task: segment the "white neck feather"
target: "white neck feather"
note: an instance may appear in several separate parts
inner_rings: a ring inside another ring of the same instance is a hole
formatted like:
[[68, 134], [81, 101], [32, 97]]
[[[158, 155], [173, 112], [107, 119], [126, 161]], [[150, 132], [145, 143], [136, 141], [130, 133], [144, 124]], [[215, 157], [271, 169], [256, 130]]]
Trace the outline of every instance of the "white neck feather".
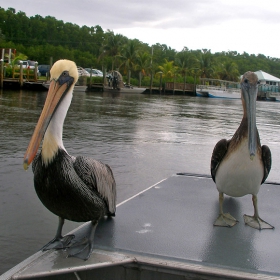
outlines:
[[44, 164], [47, 165], [50, 163], [55, 156], [58, 151], [59, 148], [64, 150], [66, 151], [65, 147], [64, 147], [62, 139], [63, 127], [64, 121], [72, 99], [73, 93], [73, 88], [69, 90], [69, 91], [63, 99], [56, 110], [49, 124], [44, 136], [42, 147], [42, 159]]

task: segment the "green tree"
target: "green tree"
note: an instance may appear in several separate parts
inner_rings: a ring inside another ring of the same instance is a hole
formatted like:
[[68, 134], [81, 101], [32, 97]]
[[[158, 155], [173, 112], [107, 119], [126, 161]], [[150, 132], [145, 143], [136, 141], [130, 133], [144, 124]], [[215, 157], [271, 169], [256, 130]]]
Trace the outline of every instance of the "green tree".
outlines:
[[158, 66], [158, 68], [162, 73], [163, 80], [166, 82], [166, 81], [170, 81], [174, 76], [177, 70], [177, 68], [178, 67], [174, 66], [174, 61], [167, 61], [167, 59], [165, 59], [165, 63], [161, 65]]
[[102, 51], [100, 57], [99, 55], [99, 59], [105, 58], [103, 57], [105, 56], [109, 56], [111, 59], [111, 70], [114, 70], [116, 66], [117, 62], [117, 59], [120, 53], [120, 50], [123, 45], [126, 41], [124, 36], [120, 34], [115, 35], [113, 31], [108, 30], [108, 31], [105, 37], [105, 42], [102, 48]]
[[[103, 66], [108, 69], [115, 69], [121, 64], [120, 57], [120, 52], [130, 40], [126, 37], [120, 34], [115, 35], [112, 31], [108, 30], [105, 33], [99, 25], [89, 27], [61, 21], [51, 16], [42, 17], [38, 15], [28, 18], [25, 13], [21, 11], [17, 12], [13, 7], [6, 10], [0, 7], [0, 26], [3, 36], [0, 35], [1, 48], [12, 48], [17, 50], [17, 53], [24, 53], [30, 59], [38, 61], [41, 64], [49, 64], [50, 56], [55, 61], [62, 58], [72, 59], [79, 65], [84, 66], [98, 68]], [[212, 54], [210, 50], [205, 49], [201, 50], [189, 50], [185, 47], [180, 53], [164, 44], [157, 43], [151, 46], [136, 39], [133, 39], [137, 52], [142, 53], [147, 53], [152, 55], [152, 64], [149, 64], [149, 69], [144, 66], [141, 71], [138, 66], [142, 64], [137, 57], [137, 70], [131, 69], [132, 78], [138, 77], [140, 70], [142, 74], [150, 75], [151, 79], [155, 73], [158, 65], [162, 65], [169, 61], [174, 61], [174, 66], [178, 66], [178, 79], [187, 75], [187, 81], [190, 77], [188, 73], [188, 69], [200, 68], [199, 73], [196, 73], [196, 77], [218, 78], [223, 75], [233, 76], [225, 73], [231, 71], [232, 63], [236, 64], [240, 74], [250, 71], [262, 70], [280, 78], [280, 59], [259, 54], [239, 53], [235, 51], [225, 51]], [[184, 56], [196, 56], [196, 62], [186, 60]], [[150, 77], [144, 75], [145, 82]], [[128, 71], [124, 66], [123, 71]]]
[[2, 44], [5, 39], [4, 33], [3, 35], [1, 28], [0, 30], [0, 44]]
[[119, 56], [121, 61], [120, 68], [123, 68], [123, 73], [128, 75], [128, 78], [127, 83], [130, 84], [130, 80], [131, 70], [136, 70], [137, 60], [137, 56], [138, 50], [136, 49], [136, 45], [135, 41], [131, 40], [123, 47]]
[[220, 64], [218, 72], [219, 78], [219, 79], [224, 80], [232, 81], [236, 81], [236, 82], [240, 80], [240, 73], [239, 73], [237, 64], [229, 59], [227, 59], [227, 60]]
[[211, 54], [211, 50], [203, 49], [202, 52], [200, 51], [197, 58], [197, 65], [199, 69], [200, 77], [203, 78], [215, 78], [216, 72], [215, 66], [216, 67], [214, 56]]
[[139, 87], [141, 87], [142, 76], [147, 76], [150, 68], [151, 60], [151, 55], [147, 52], [137, 52], [136, 59], [136, 70], [140, 71], [139, 72]]
[[191, 75], [193, 69], [198, 67], [198, 64], [196, 59], [192, 52], [189, 51], [188, 48], [185, 47], [182, 51], [177, 54], [175, 59], [175, 63], [178, 68], [178, 70], [177, 72], [183, 77], [184, 85], [184, 89], [185, 87], [187, 75]]

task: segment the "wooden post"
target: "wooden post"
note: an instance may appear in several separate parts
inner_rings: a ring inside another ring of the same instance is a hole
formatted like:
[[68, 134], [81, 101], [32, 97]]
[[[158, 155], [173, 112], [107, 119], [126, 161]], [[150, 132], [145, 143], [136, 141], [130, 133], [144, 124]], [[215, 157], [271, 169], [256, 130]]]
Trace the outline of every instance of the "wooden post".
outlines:
[[[53, 62], [53, 57], [50, 57], [50, 70], [52, 68]], [[48, 81], [50, 78], [50, 71], [48, 71], [46, 75], [46, 80]]]
[[4, 77], [3, 72], [4, 68], [3, 65], [4, 67], [4, 62], [2, 58], [0, 61], [0, 70], [1, 68], [0, 72], [1, 70], [0, 77], [0, 87], [2, 90], [3, 86], [3, 81]]
[[9, 49], [8, 62], [10, 65], [11, 61], [11, 49]]
[[26, 69], [26, 78], [25, 76], [26, 80], [30, 81], [28, 80], [30, 80], [30, 68], [28, 67], [24, 68]]
[[139, 82], [138, 86], [141, 87], [142, 74], [140, 70], [139, 75]]
[[90, 73], [89, 86], [89, 90], [91, 90], [92, 86], [92, 66], [90, 69]]
[[20, 73], [19, 80], [20, 86], [22, 89], [23, 85], [23, 65], [21, 60], [20, 62]]
[[173, 87], [173, 96], [175, 92], [175, 85], [176, 75], [174, 74]]
[[160, 83], [159, 88], [159, 92], [161, 95], [162, 87], [162, 76], [163, 72], [159, 72], [160, 76]]
[[38, 79], [37, 73], [38, 69], [38, 63], [36, 60], [35, 65], [35, 67], [34, 72], [35, 70], [34, 75], [34, 79], [36, 83]]
[[195, 73], [194, 86], [194, 93], [196, 96], [196, 75]]
[[128, 84], [130, 87], [130, 82], [131, 70], [128, 70]]
[[183, 90], [183, 94], [185, 94], [186, 86], [186, 71], [184, 74], [184, 83]]
[[151, 71], [150, 85], [150, 95], [152, 93], [152, 89], [153, 79], [153, 72]]
[[105, 69], [104, 65], [102, 65], [103, 79], [103, 88], [104, 86], [105, 84], [106, 86], [106, 67]]

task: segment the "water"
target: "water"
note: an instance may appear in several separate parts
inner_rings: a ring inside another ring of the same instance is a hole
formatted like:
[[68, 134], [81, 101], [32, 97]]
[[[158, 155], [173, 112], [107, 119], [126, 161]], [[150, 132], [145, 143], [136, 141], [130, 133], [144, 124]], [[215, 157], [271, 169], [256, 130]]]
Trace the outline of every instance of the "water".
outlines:
[[[116, 95], [89, 93], [75, 93], [64, 126], [64, 144], [69, 154], [91, 156], [108, 164], [112, 167], [117, 183], [118, 203], [134, 195], [161, 180], [178, 172], [190, 172], [202, 174], [210, 174], [209, 166], [213, 147], [220, 138], [230, 138], [238, 126], [242, 117], [241, 100], [228, 100], [212, 99], [183, 96]], [[37, 197], [33, 185], [33, 175], [30, 167], [27, 172], [23, 170], [22, 162], [25, 151], [45, 100], [46, 93], [40, 93], [25, 91], [1, 91], [0, 96], [0, 235], [0, 275], [35, 252], [55, 236], [58, 219], [43, 206]], [[273, 158], [272, 169], [268, 181], [280, 182], [280, 148], [279, 141], [280, 121], [279, 112], [280, 104], [276, 102], [257, 102], [257, 122], [262, 143], [270, 147]], [[64, 227], [65, 234], [80, 224], [67, 221]]]

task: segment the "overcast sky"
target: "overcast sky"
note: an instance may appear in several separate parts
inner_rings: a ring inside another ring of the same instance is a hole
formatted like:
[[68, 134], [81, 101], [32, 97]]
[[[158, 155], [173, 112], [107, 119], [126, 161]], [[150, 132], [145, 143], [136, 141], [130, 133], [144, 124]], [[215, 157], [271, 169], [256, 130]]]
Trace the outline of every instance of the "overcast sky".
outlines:
[[104, 31], [108, 29], [113, 30], [115, 34], [119, 33], [132, 39], [136, 38], [150, 45], [157, 43], [164, 44], [179, 51], [186, 47], [190, 49], [211, 49], [212, 53], [222, 51], [236, 51], [240, 53], [246, 52], [250, 54], [263, 54], [267, 56], [280, 58], [280, 0], [274, 0], [189, 0], [117, 0], [113, 1], [85, 0], [0, 0], [0, 6], [6, 9], [10, 7], [15, 8], [16, 12], [20, 11], [25, 12], [28, 17], [38, 14], [44, 17], [49, 15], [65, 22], [69, 22], [82, 26], [91, 26], [100, 25]]

